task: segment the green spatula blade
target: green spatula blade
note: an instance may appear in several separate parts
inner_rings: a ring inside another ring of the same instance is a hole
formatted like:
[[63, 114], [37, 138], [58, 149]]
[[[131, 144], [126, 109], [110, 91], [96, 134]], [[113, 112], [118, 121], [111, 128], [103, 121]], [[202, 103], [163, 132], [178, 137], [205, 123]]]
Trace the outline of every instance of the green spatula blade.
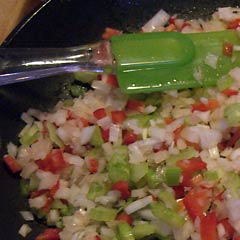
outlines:
[[[223, 43], [228, 42], [234, 45], [238, 45], [240, 41], [236, 31], [220, 31], [215, 32], [184, 34], [175, 32], [161, 32], [119, 35], [112, 37], [111, 41], [113, 54], [116, 62], [116, 71], [120, 87], [122, 91], [129, 94], [133, 93], [158, 91], [199, 87], [204, 87], [216, 85], [217, 81], [226, 74], [233, 68], [240, 65], [240, 55], [237, 51], [231, 58], [223, 54]], [[206, 62], [209, 57], [216, 61], [216, 66], [211, 66]]]

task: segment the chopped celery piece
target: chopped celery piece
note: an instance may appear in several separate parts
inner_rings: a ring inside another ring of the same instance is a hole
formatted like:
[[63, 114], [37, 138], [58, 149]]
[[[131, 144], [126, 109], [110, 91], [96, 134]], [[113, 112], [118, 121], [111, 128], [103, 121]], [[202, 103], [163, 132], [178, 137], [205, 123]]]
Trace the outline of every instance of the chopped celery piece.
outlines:
[[94, 157], [98, 158], [103, 156], [103, 149], [101, 148], [93, 148], [93, 149], [86, 151], [84, 154], [85, 157], [91, 157], [95, 158]]
[[36, 175], [32, 175], [30, 178], [29, 186], [29, 190], [32, 191], [37, 189], [40, 181], [38, 177]]
[[50, 140], [59, 147], [62, 148], [64, 148], [64, 144], [61, 139], [60, 139], [56, 133], [56, 128], [54, 124], [49, 122], [47, 123], [47, 127], [49, 134]]
[[158, 195], [159, 200], [161, 200], [165, 205], [165, 206], [170, 208], [176, 211], [178, 210], [178, 205], [173, 194], [168, 191], [164, 190], [166, 191], [161, 191]]
[[104, 142], [103, 138], [102, 137], [101, 131], [99, 126], [96, 126], [94, 130], [93, 134], [90, 141], [91, 145], [93, 145], [95, 147], [101, 147]]
[[154, 216], [166, 223], [173, 227], [177, 227], [178, 228], [182, 227], [182, 226], [185, 222], [185, 221], [184, 217], [178, 214], [178, 213], [171, 209], [167, 208], [161, 203], [154, 202], [150, 204], [150, 206], [151, 210]]
[[225, 188], [229, 190], [231, 194], [235, 197], [240, 197], [240, 175], [236, 173], [232, 172], [228, 172], [226, 175], [226, 178], [224, 178], [224, 184]]
[[22, 145], [27, 146], [28, 146], [35, 142], [39, 137], [39, 132], [38, 128], [35, 124], [30, 127], [30, 128], [23, 132], [23, 133], [20, 138], [20, 140], [19, 140]]
[[224, 110], [224, 117], [225, 117], [227, 121], [230, 126], [238, 126], [240, 123], [240, 103], [233, 103], [235, 104], [228, 105]]
[[181, 170], [179, 167], [166, 167], [165, 170], [165, 174], [166, 184], [169, 186], [178, 186], [180, 184]]
[[64, 227], [63, 221], [62, 218], [58, 218], [60, 219], [56, 222], [56, 227], [60, 229], [63, 229]]
[[141, 163], [137, 164], [130, 164], [130, 176], [131, 182], [132, 180], [135, 184], [136, 183], [146, 175], [148, 171], [148, 163]]
[[100, 207], [92, 208], [89, 213], [89, 215], [90, 219], [98, 221], [103, 221], [107, 222], [115, 220], [116, 216], [118, 212], [118, 211], [114, 209], [101, 206]]
[[72, 96], [74, 97], [78, 97], [83, 96], [84, 92], [84, 88], [82, 86], [78, 85], [71, 85], [70, 90]]
[[64, 107], [69, 107], [73, 106], [74, 102], [73, 99], [65, 99], [63, 102]]
[[148, 223], [142, 223], [144, 224], [135, 225], [132, 230], [134, 235], [136, 239], [142, 239], [142, 238], [150, 235], [155, 233], [156, 230], [154, 225], [152, 225]]
[[29, 182], [26, 180], [25, 179], [21, 179], [20, 184], [20, 191], [22, 196], [27, 197], [28, 197], [30, 191], [29, 188]]
[[121, 240], [135, 240], [135, 238], [133, 234], [132, 230], [129, 224], [125, 223], [119, 223], [117, 227], [118, 233]]
[[233, 80], [230, 75], [227, 75], [219, 79], [217, 83], [217, 87], [219, 91], [222, 91], [230, 87], [231, 87], [232, 83], [233, 85]]
[[166, 161], [166, 164], [169, 166], [175, 165], [175, 163], [179, 160], [189, 159], [195, 157], [199, 156], [198, 155], [198, 152], [192, 147], [187, 147], [186, 149], [182, 150], [179, 154], [170, 156]]
[[53, 203], [51, 204], [51, 208], [54, 209], [59, 209], [66, 208], [66, 205], [59, 199], [54, 199]]
[[163, 180], [163, 177], [161, 173], [153, 170], [154, 169], [148, 169], [147, 178], [147, 183], [149, 187], [149, 188], [154, 189], [158, 188], [160, 184]]
[[124, 145], [119, 145], [121, 146], [114, 147], [113, 152], [113, 153], [110, 158], [109, 160], [116, 162], [127, 162], [129, 158], [128, 151], [128, 147]]
[[114, 183], [120, 181], [129, 181], [130, 177], [130, 171], [129, 164], [125, 162], [116, 162], [112, 160], [108, 162], [108, 175], [110, 180]]
[[92, 72], [88, 72], [78, 71], [80, 72], [76, 72], [72, 73], [74, 74], [74, 77], [75, 79], [80, 81], [84, 83], [92, 83], [92, 81], [97, 79], [97, 77], [98, 73]]
[[219, 180], [219, 177], [217, 171], [204, 171], [203, 173], [204, 179], [208, 180], [209, 181], [215, 181]]
[[76, 210], [74, 206], [72, 204], [68, 204], [67, 206], [66, 204], [64, 208], [60, 208], [60, 212], [62, 216], [68, 216], [72, 215], [75, 211]]
[[93, 181], [90, 185], [89, 190], [87, 194], [87, 198], [90, 200], [94, 200], [98, 197], [106, 194], [107, 192], [106, 184], [99, 182], [100, 183], [94, 182]]

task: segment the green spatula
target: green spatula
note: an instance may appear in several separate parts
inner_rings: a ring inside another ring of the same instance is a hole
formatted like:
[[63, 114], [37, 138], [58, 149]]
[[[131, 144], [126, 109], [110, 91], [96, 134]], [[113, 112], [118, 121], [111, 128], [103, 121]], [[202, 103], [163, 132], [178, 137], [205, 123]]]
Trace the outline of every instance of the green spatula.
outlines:
[[159, 32], [139, 34], [133, 34], [113, 36], [111, 40], [112, 50], [113, 55], [116, 61], [116, 71], [120, 87], [123, 92], [128, 93], [151, 92], [155, 91], [179, 89], [198, 87], [204, 87], [216, 85], [218, 80], [236, 66], [240, 66], [240, 53], [235, 51], [231, 57], [224, 55], [223, 50], [224, 41], [236, 46], [240, 44], [240, 40], [237, 31], [220, 31], [215, 32], [184, 34], [173, 32]]
[[223, 31], [217, 32], [185, 34], [174, 32], [162, 32], [131, 34], [125, 34], [112, 37], [110, 47], [110, 58], [102, 56], [100, 60], [96, 57], [99, 52], [101, 57], [101, 47], [104, 46], [106, 52], [108, 44], [101, 44], [89, 45], [71, 48], [55, 49], [8, 49], [0, 48], [0, 85], [35, 79], [67, 72], [82, 71], [99, 72], [103, 72], [105, 66], [110, 64], [117, 76], [121, 90], [126, 93], [150, 92], [157, 91], [198, 87], [205, 87], [215, 85], [220, 78], [228, 73], [230, 69], [240, 65], [240, 52], [234, 51], [232, 56], [224, 56], [223, 49], [224, 42], [228, 42], [231, 46], [240, 44], [240, 40], [236, 31]]

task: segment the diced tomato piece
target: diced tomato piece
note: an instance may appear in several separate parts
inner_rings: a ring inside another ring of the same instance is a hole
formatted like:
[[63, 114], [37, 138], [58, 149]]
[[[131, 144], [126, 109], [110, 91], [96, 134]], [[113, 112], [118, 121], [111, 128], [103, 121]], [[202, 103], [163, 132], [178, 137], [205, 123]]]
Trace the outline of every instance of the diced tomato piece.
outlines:
[[193, 176], [190, 181], [190, 184], [192, 187], [199, 186], [203, 183], [203, 176], [200, 174], [196, 174], [198, 175]]
[[237, 19], [233, 21], [229, 23], [228, 22], [227, 28], [230, 29], [235, 29], [239, 27], [240, 25], [240, 19]]
[[101, 119], [107, 116], [106, 111], [104, 108], [100, 108], [96, 110], [93, 112], [94, 117], [99, 120], [100, 119]]
[[186, 27], [189, 26], [191, 26], [191, 24], [187, 22], [184, 22], [181, 28], [181, 30]]
[[80, 117], [80, 122], [81, 120], [82, 127], [88, 127], [89, 126], [89, 122], [84, 118]]
[[206, 163], [202, 161], [200, 157], [196, 158], [192, 158], [187, 160], [180, 160], [176, 162], [176, 165], [182, 169], [182, 171], [191, 173], [202, 170], [206, 169], [207, 164]]
[[105, 40], [110, 40], [110, 38], [114, 35], [118, 35], [122, 34], [122, 32], [116, 29], [107, 27], [106, 29], [105, 27], [105, 32], [102, 34], [102, 38]]
[[233, 53], [233, 44], [230, 43], [225, 41], [223, 44], [223, 53], [226, 57], [227, 56], [231, 57]]
[[169, 23], [172, 24], [174, 24], [176, 19], [175, 17], [171, 16], [169, 19]]
[[22, 168], [20, 164], [18, 163], [16, 159], [9, 155], [5, 155], [3, 158], [3, 159], [5, 163], [11, 171], [12, 173], [16, 173], [22, 170]]
[[114, 87], [118, 88], [119, 86], [116, 75], [112, 74], [108, 74], [106, 82], [107, 83], [113, 86]]
[[193, 175], [191, 172], [182, 172], [181, 175], [182, 175], [182, 179], [181, 186], [186, 187], [190, 187], [191, 185], [192, 174]]
[[201, 149], [200, 145], [197, 143], [190, 142], [185, 140], [187, 146], [192, 146], [196, 151], [200, 151]]
[[109, 140], [109, 134], [110, 130], [108, 129], [105, 130], [101, 128], [101, 134], [104, 141], [104, 142], [108, 142]]
[[171, 32], [177, 29], [176, 25], [173, 23], [169, 24], [169, 25], [165, 27], [165, 31], [167, 32]]
[[48, 214], [51, 208], [51, 206], [54, 200], [53, 197], [49, 196], [47, 199], [47, 202], [46, 203], [41, 209], [42, 212], [47, 214], [47, 212]]
[[184, 197], [184, 186], [180, 185], [178, 186], [173, 186], [172, 188], [174, 191], [175, 195], [175, 199], [179, 199]]
[[183, 130], [184, 126], [181, 126], [179, 127], [173, 132], [174, 136], [174, 141], [177, 142], [177, 141], [180, 137], [181, 131]]
[[60, 149], [53, 149], [46, 157], [45, 159], [41, 160], [37, 160], [36, 163], [41, 170], [45, 171], [49, 171], [53, 173], [57, 173], [61, 171], [67, 167], [68, 165], [68, 163], [64, 160], [62, 152]]
[[200, 226], [200, 230], [201, 240], [218, 240], [217, 229], [217, 222], [216, 213], [214, 212], [210, 212], [212, 213], [209, 213], [201, 219]]
[[207, 189], [193, 189], [187, 193], [183, 200], [183, 202], [185, 206], [189, 216], [194, 221], [196, 217], [198, 217], [203, 218], [205, 215], [205, 211], [209, 208], [211, 201], [211, 190]]
[[230, 221], [226, 218], [219, 221], [219, 223], [220, 223], [224, 226], [225, 232], [224, 237], [228, 240], [233, 239], [233, 236], [235, 231], [234, 229], [229, 222]]
[[118, 110], [120, 111], [113, 111], [111, 112], [112, 120], [114, 124], [120, 124], [126, 119], [126, 115], [124, 111]]
[[231, 96], [238, 95], [238, 91], [236, 90], [230, 89], [226, 89], [221, 92], [227, 96]]
[[99, 164], [97, 159], [90, 159], [89, 162], [89, 172], [92, 174], [96, 173], [98, 170], [98, 166]]
[[129, 189], [128, 182], [126, 181], [118, 181], [120, 182], [116, 182], [114, 185], [113, 183], [112, 190], [116, 190], [120, 192], [121, 194], [121, 199], [124, 199], [125, 200], [129, 198], [131, 194]]
[[127, 110], [136, 111], [141, 113], [144, 112], [145, 107], [145, 103], [142, 101], [135, 100], [131, 99], [130, 98], [127, 102], [126, 107]]
[[60, 187], [60, 181], [58, 180], [56, 184], [51, 188], [49, 194], [53, 197], [56, 193]]
[[234, 239], [232, 240], [240, 240], [240, 236], [238, 237], [234, 237]]
[[100, 240], [102, 239], [98, 236], [95, 236], [95, 240]]
[[192, 106], [192, 112], [197, 111], [201, 111], [203, 112], [216, 109], [217, 108], [220, 106], [218, 101], [215, 99], [208, 99], [208, 102], [206, 104], [201, 102], [194, 103]]
[[155, 146], [153, 149], [154, 152], [163, 151], [164, 150], [168, 150], [168, 147], [166, 143], [164, 142], [159, 146]]
[[164, 120], [165, 124], [170, 124], [174, 121], [176, 120], [173, 118], [165, 118]]
[[49, 193], [49, 189], [41, 189], [43, 190], [32, 191], [30, 194], [30, 198], [35, 198], [44, 194], [48, 194]]
[[116, 218], [116, 220], [123, 221], [129, 224], [130, 226], [132, 224], [133, 220], [131, 216], [124, 212], [123, 212], [119, 214], [118, 214]]
[[59, 229], [50, 228], [48, 229], [47, 229], [42, 233], [35, 238], [35, 240], [60, 240], [59, 233], [62, 231]]
[[66, 145], [65, 147], [64, 145], [64, 152], [72, 154], [73, 153], [73, 149], [70, 145]]
[[138, 137], [133, 131], [129, 131], [125, 130], [123, 132], [123, 144], [128, 145], [133, 143], [137, 141]]

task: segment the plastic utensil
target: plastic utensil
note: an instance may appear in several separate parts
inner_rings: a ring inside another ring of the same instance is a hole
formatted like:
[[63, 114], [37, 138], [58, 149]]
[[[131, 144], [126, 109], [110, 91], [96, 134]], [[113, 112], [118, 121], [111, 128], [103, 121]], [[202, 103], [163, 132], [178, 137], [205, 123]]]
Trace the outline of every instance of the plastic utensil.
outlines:
[[[111, 66], [116, 73], [121, 90], [126, 93], [151, 92], [156, 91], [188, 88], [197, 87], [205, 87], [215, 85], [217, 81], [231, 69], [240, 64], [240, 56], [238, 52], [234, 52], [232, 57], [223, 55], [223, 43], [227, 42], [233, 45], [237, 45], [240, 43], [237, 31], [227, 31], [185, 34], [174, 32], [160, 32], [116, 35], [111, 38], [110, 46], [108, 42], [82, 46], [73, 48], [55, 49], [14, 49], [0, 48], [0, 85], [35, 79], [67, 72], [81, 71], [102, 72], [106, 66]], [[209, 59], [216, 62], [214, 66], [208, 63]]]

